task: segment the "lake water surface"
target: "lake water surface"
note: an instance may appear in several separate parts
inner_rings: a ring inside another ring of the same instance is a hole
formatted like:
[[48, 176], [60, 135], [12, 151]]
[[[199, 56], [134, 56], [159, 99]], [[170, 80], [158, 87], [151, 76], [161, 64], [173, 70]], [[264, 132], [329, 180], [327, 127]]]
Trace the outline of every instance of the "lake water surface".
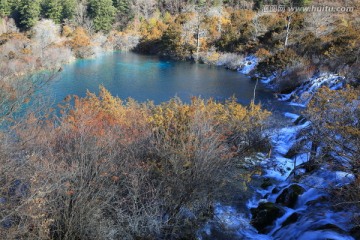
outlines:
[[[183, 101], [188, 102], [192, 96], [200, 96], [207, 99], [212, 98], [222, 101], [235, 96], [241, 104], [249, 104], [253, 97], [254, 93], [255, 82], [250, 80], [247, 76], [237, 72], [224, 69], [224, 68], [186, 62], [177, 62], [165, 60], [161, 60], [157, 57], [145, 56], [132, 53], [113, 52], [94, 59], [84, 60], [78, 60], [73, 63], [66, 65], [56, 81], [52, 82], [47, 89], [47, 93], [55, 103], [60, 103], [67, 95], [74, 94], [82, 97], [86, 95], [87, 90], [98, 93], [99, 85], [103, 85], [114, 95], [124, 99], [131, 97], [138, 101], [152, 100], [157, 104], [170, 99], [176, 96], [180, 97]], [[259, 84], [256, 95], [256, 102], [260, 101], [270, 110], [287, 107], [278, 101], [273, 97], [272, 93], [264, 88]]]

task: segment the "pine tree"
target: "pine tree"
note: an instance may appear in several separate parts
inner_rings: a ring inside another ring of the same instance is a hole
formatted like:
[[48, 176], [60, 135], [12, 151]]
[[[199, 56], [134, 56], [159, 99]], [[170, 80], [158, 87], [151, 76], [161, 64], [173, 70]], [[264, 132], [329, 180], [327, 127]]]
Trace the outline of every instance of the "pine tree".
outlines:
[[70, 20], [73, 19], [75, 13], [76, 5], [76, 0], [62, 0], [62, 20], [66, 19]]
[[196, 5], [199, 7], [205, 7], [205, 6], [207, 2], [206, 0], [198, 0], [197, 2], [196, 0]]
[[254, 7], [253, 5], [254, 10], [262, 10], [264, 4], [264, 0], [255, 0], [254, 3]]
[[63, 6], [62, 5], [61, 0], [45, 0], [43, 6], [44, 16], [47, 18], [51, 19], [56, 23], [58, 24], [61, 23], [62, 17]]
[[107, 32], [111, 30], [112, 26], [113, 23], [115, 19], [116, 9], [113, 5], [113, 4], [112, 0], [90, 0], [89, 3], [89, 12], [90, 16], [93, 20], [95, 26], [95, 30], [98, 31], [102, 31]]
[[124, 14], [128, 14], [130, 12], [131, 8], [130, 9], [130, 4], [129, 0], [113, 0], [113, 4], [115, 8], [116, 7], [119, 12], [119, 13]]
[[11, 7], [9, 2], [7, 1], [9, 0], [0, 0], [0, 17], [4, 17], [9, 15], [11, 11]]
[[40, 13], [41, 11], [40, 0], [21, 0], [19, 3], [18, 8], [17, 6], [19, 17], [19, 23], [20, 27], [26, 30], [28, 30], [34, 26], [39, 19]]

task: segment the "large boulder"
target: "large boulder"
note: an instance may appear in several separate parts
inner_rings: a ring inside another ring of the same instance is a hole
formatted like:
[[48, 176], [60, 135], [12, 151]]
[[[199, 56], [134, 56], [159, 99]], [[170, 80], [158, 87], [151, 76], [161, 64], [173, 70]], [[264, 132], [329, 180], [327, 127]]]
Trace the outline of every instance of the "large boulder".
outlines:
[[352, 236], [356, 239], [360, 239], [360, 226], [357, 226], [353, 227], [350, 231], [351, 236]]
[[266, 233], [270, 231], [269, 227], [274, 224], [275, 220], [279, 218], [285, 214], [285, 211], [280, 207], [273, 203], [269, 202], [264, 202], [266, 203], [260, 203], [258, 207], [250, 209], [252, 216], [251, 223], [259, 232], [260, 233]]
[[270, 179], [269, 178], [265, 178], [262, 183], [260, 187], [263, 189], [268, 189], [269, 187], [273, 185]]
[[300, 215], [297, 213], [295, 212], [289, 216], [282, 224], [282, 227], [284, 227], [296, 222], [297, 222], [297, 219], [298, 221]]
[[296, 184], [294, 184], [283, 190], [281, 194], [277, 197], [276, 202], [290, 208], [294, 208], [299, 196], [305, 192], [305, 189], [302, 187]]

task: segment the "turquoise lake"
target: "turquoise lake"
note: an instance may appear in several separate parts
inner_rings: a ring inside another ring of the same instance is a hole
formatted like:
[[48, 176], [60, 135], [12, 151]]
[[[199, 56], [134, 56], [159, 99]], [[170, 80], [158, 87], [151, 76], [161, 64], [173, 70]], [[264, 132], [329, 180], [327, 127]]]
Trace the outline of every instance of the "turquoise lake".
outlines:
[[[60, 103], [66, 96], [75, 94], [82, 97], [86, 95], [87, 90], [98, 93], [99, 89], [99, 85], [103, 85], [115, 96], [125, 99], [130, 97], [142, 102], [148, 100], [152, 100], [157, 104], [170, 99], [176, 96], [182, 99], [183, 101], [188, 102], [192, 96], [199, 96], [206, 99], [213, 98], [219, 101], [223, 101], [233, 96], [235, 96], [241, 104], [249, 104], [253, 97], [255, 84], [250, 78], [240, 73], [224, 69], [224, 68], [186, 62], [178, 62], [165, 60], [161, 60], [157, 57], [139, 55], [132, 53], [113, 52], [94, 59], [82, 60], [78, 60], [73, 63], [65, 65], [62, 71], [57, 78], [46, 87], [46, 95], [50, 96], [51, 100], [54, 104]], [[256, 102], [261, 101], [264, 106], [271, 110], [284, 108], [285, 104], [278, 101], [274, 98], [271, 92], [259, 84], [256, 95]]]

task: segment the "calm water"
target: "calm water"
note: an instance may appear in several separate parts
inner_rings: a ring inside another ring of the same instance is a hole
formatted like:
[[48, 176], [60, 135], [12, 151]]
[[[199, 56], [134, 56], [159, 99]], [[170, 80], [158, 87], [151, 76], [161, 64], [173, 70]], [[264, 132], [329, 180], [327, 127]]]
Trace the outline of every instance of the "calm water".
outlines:
[[[219, 67], [211, 67], [206, 65], [160, 60], [156, 57], [145, 56], [132, 53], [125, 53], [115, 52], [95, 59], [87, 60], [79, 60], [71, 64], [66, 65], [57, 80], [51, 83], [47, 91], [49, 95], [55, 103], [60, 103], [68, 94], [75, 94], [79, 96], [85, 96], [87, 90], [98, 93], [100, 83], [104, 85], [113, 95], [118, 96], [123, 99], [130, 97], [140, 101], [152, 100], [156, 103], [160, 103], [166, 101], [175, 96], [179, 97], [184, 101], [188, 102], [192, 96], [200, 96], [204, 98], [213, 98], [220, 101], [227, 99], [234, 95], [241, 104], [248, 104], [253, 97], [253, 92], [255, 83], [245, 76], [237, 72], [230, 71]], [[285, 105], [275, 100], [270, 92], [263, 88], [259, 85], [257, 92], [257, 101], [261, 101], [269, 109], [276, 109], [283, 108]]]

